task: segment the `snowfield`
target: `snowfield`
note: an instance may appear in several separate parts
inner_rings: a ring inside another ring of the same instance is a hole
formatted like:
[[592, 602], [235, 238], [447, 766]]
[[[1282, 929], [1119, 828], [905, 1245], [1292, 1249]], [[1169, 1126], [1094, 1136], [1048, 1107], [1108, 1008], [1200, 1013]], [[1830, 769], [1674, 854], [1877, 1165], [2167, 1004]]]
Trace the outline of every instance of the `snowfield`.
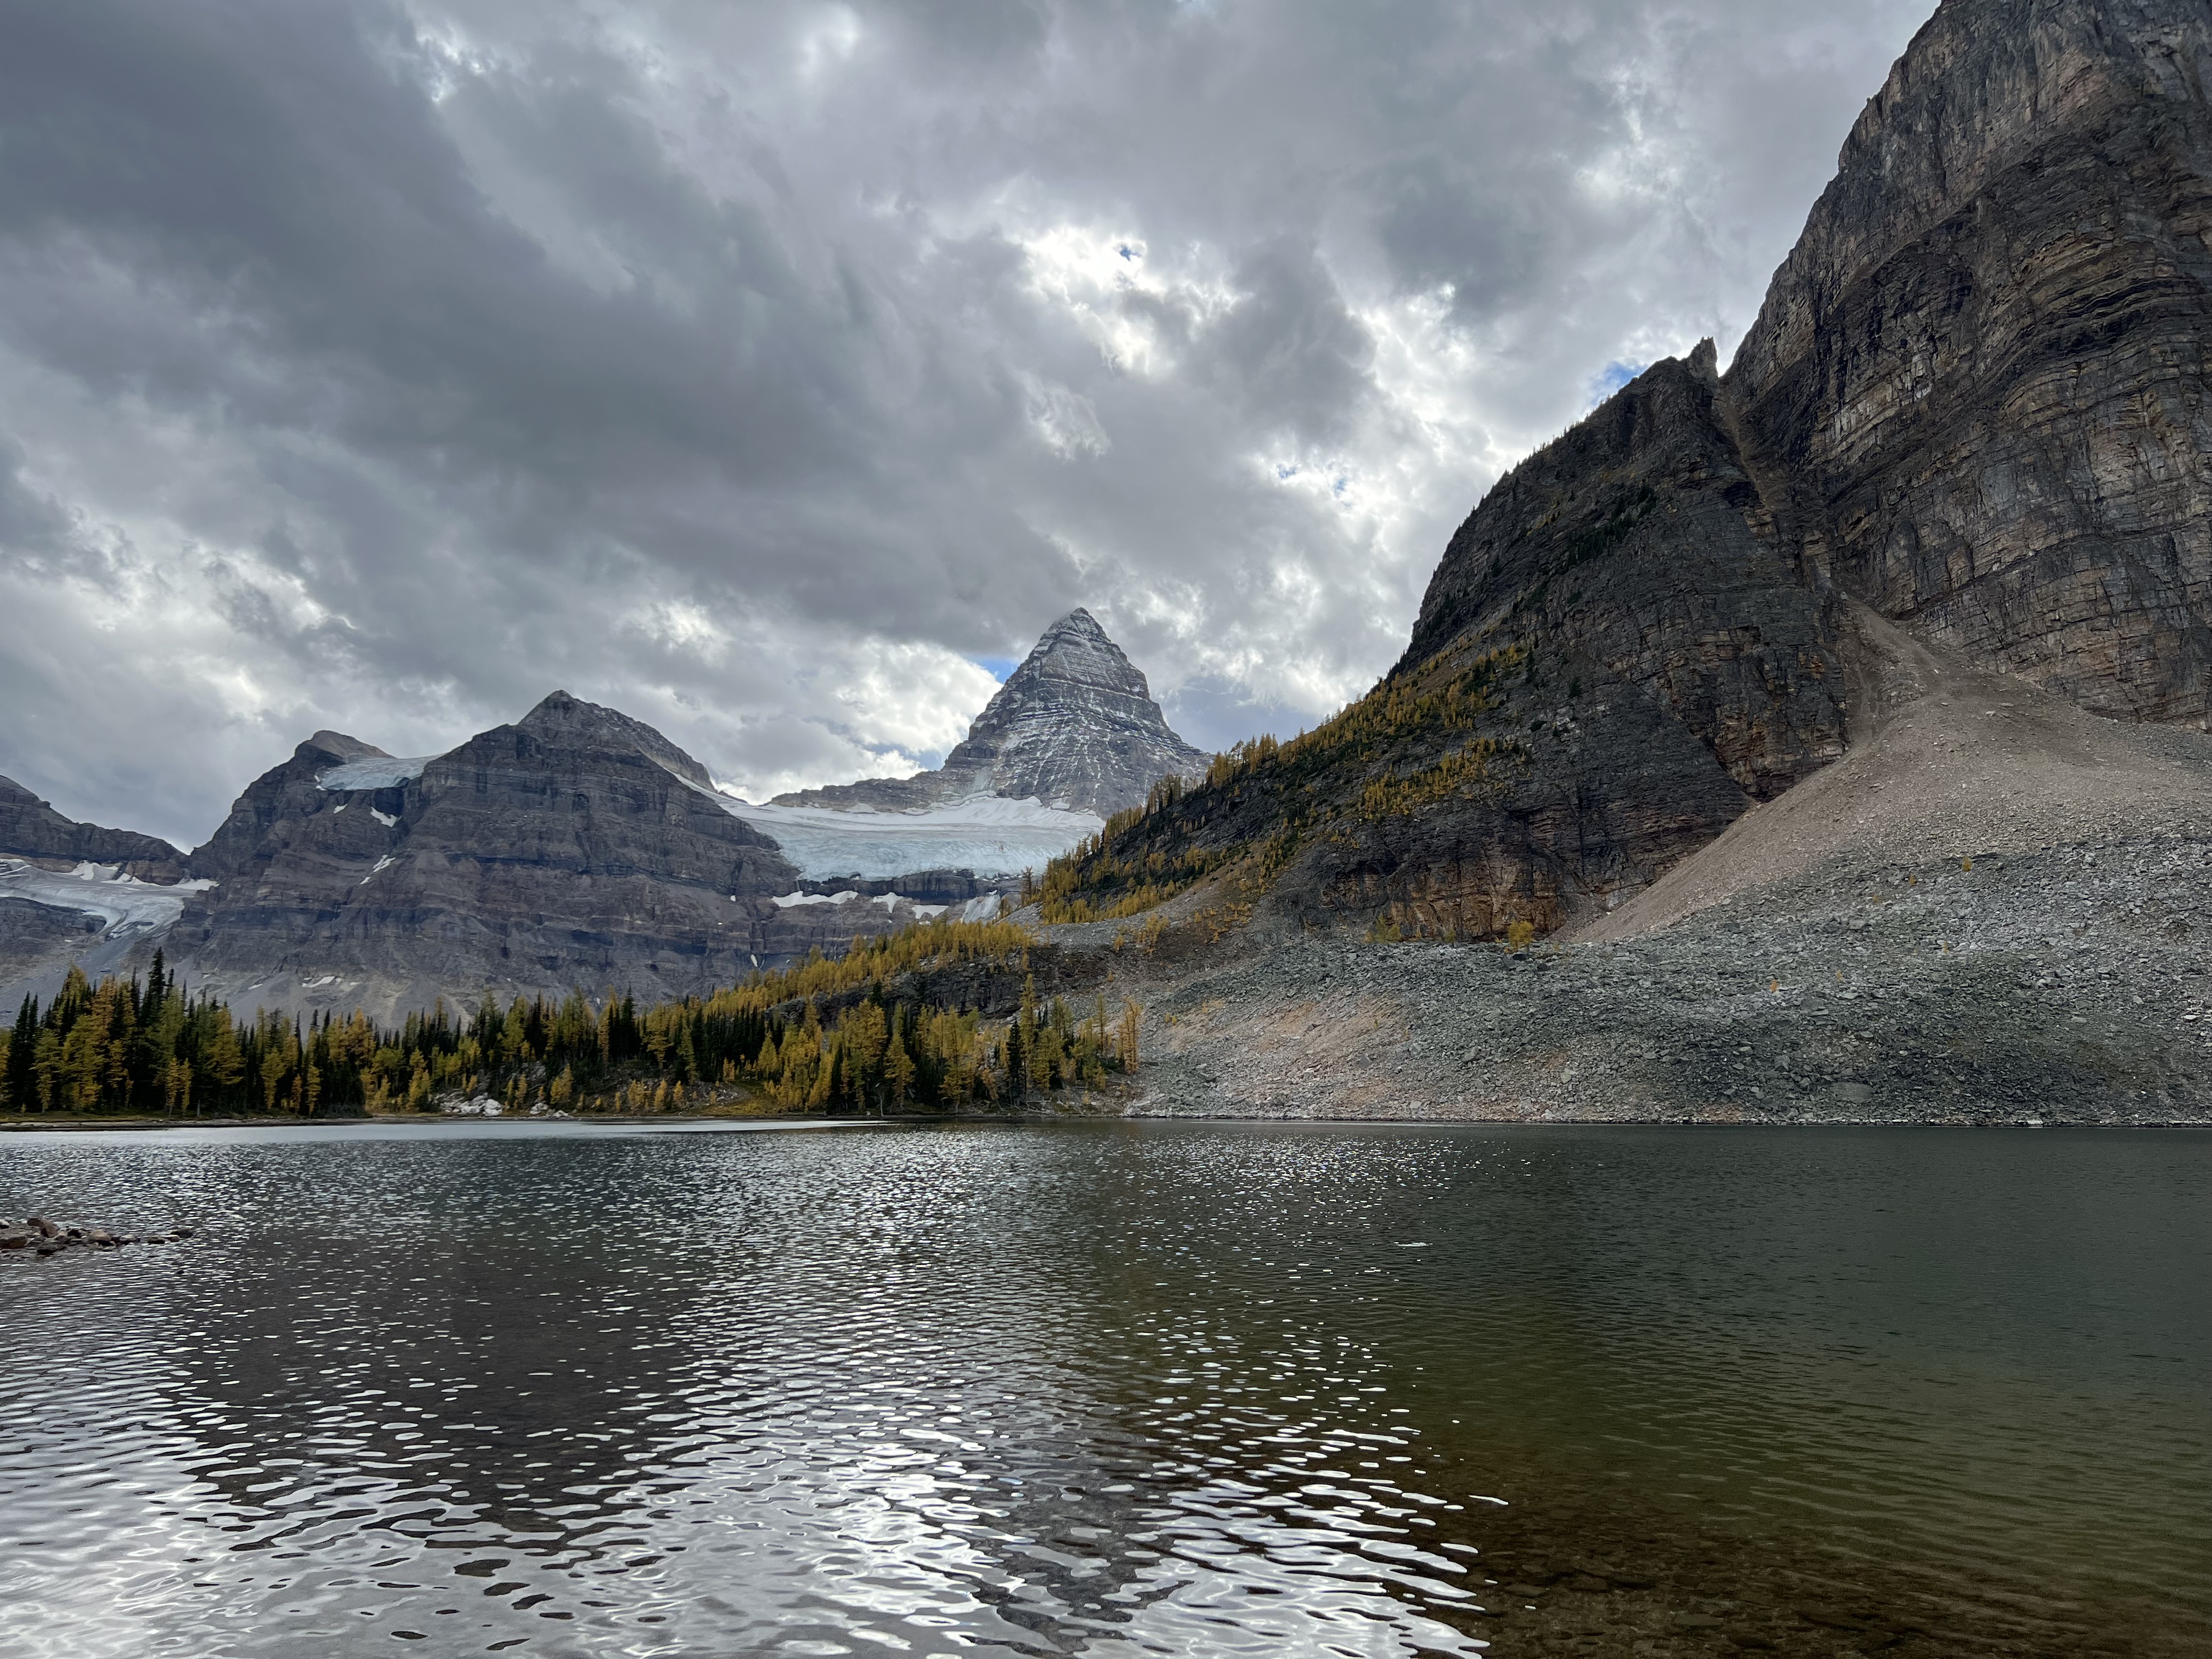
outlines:
[[969, 870], [981, 878], [1018, 877], [1024, 869], [1038, 870], [1103, 828], [1103, 819], [1091, 813], [1052, 808], [1036, 800], [982, 796], [918, 811], [872, 811], [756, 805], [718, 793], [724, 809], [773, 838], [807, 880], [848, 876], [875, 881], [925, 870]]
[[[1038, 799], [979, 795], [924, 810], [903, 811], [755, 805], [724, 791], [703, 789], [696, 781], [677, 775], [683, 783], [773, 838], [810, 882], [846, 877], [879, 880], [927, 870], [969, 870], [984, 880], [1012, 878], [1044, 866], [1103, 829], [1103, 819], [1091, 812], [1048, 806]], [[319, 788], [337, 793], [394, 787], [416, 778], [436, 757], [369, 758], [336, 766], [317, 775]], [[380, 823], [390, 827], [398, 820], [372, 808]]]
[[[419, 776], [434, 756], [416, 757], [383, 757], [349, 763], [327, 770], [317, 775], [318, 787], [332, 793], [390, 788]], [[376, 815], [386, 823], [392, 822], [380, 814]]]
[[170, 884], [146, 883], [120, 872], [120, 866], [81, 863], [68, 873], [48, 871], [19, 860], [0, 859], [0, 899], [16, 898], [46, 906], [83, 912], [101, 917], [106, 936], [167, 927], [181, 915], [187, 895], [205, 890], [217, 884], [205, 878]]

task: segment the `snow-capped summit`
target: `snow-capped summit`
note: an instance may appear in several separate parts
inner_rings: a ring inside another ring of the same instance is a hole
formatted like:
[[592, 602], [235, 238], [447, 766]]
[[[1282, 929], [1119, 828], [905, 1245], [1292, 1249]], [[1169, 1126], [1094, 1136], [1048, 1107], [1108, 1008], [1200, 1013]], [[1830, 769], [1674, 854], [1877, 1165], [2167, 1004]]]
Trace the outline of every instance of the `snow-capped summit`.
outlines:
[[1208, 758], [1169, 728], [1145, 678], [1085, 609], [1078, 608], [1053, 623], [979, 716], [939, 770], [902, 780], [878, 779], [778, 796], [775, 805], [911, 811], [978, 795], [1036, 800], [1048, 806], [1103, 816], [1142, 802], [1153, 784], [1166, 775], [1203, 773]]

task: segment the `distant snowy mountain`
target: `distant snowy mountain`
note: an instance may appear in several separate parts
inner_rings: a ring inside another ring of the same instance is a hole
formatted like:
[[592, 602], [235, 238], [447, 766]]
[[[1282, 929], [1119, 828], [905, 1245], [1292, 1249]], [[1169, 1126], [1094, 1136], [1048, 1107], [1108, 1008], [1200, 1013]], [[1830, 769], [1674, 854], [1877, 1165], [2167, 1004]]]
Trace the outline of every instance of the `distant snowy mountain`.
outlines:
[[1079, 608], [1051, 625], [993, 699], [939, 770], [906, 779], [878, 779], [777, 796], [775, 805], [836, 810], [908, 811], [941, 806], [981, 796], [1035, 800], [1046, 807], [1099, 817], [1143, 803], [1153, 784], [1164, 776], [1202, 775], [1209, 759], [1170, 729], [1146, 679], [1085, 609]]

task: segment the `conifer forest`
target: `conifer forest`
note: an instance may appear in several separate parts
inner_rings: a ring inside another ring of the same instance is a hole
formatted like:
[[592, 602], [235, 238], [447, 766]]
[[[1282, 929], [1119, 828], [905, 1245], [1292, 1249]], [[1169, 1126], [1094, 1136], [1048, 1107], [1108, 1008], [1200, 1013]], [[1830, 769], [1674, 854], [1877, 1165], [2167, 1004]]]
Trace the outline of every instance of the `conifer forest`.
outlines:
[[[386, 1029], [364, 1016], [243, 1014], [173, 976], [158, 952], [146, 975], [90, 981], [76, 968], [48, 1003], [27, 996], [0, 1045], [0, 1110], [11, 1115], [326, 1115], [438, 1110], [449, 1103], [491, 1097], [508, 1111], [672, 1113], [746, 1099], [775, 1109], [825, 1114], [1008, 1107], [1039, 1092], [1097, 1087], [1138, 1066], [1138, 1005], [1094, 995], [1087, 1009], [1037, 994], [1025, 971], [1030, 934], [1010, 923], [920, 926], [702, 996], [639, 1006], [629, 993], [483, 1001], [470, 1013], [438, 1003]], [[967, 963], [1024, 974], [1018, 1008], [1003, 1018], [934, 1000], [925, 991], [931, 970]]]

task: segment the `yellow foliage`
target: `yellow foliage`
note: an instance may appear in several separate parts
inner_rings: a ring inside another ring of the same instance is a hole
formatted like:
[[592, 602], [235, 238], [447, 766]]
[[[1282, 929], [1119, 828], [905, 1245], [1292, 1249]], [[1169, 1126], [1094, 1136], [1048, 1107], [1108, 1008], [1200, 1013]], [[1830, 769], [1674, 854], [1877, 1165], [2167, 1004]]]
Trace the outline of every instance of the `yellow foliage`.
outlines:
[[715, 993], [703, 1006], [710, 1017], [763, 1012], [799, 998], [835, 998], [880, 979], [970, 961], [1006, 967], [1024, 967], [1034, 935], [1012, 921], [917, 923], [887, 935], [857, 940], [842, 957], [824, 958], [817, 950], [806, 962], [788, 969], [755, 974], [740, 985]]
[[[1247, 894], [1268, 885], [1295, 855], [1309, 833], [1340, 814], [1338, 803], [1311, 799], [1318, 785], [1385, 760], [1383, 773], [1365, 786], [1350, 813], [1367, 823], [1411, 813], [1431, 803], [1491, 783], [1493, 762], [1523, 751], [1514, 739], [1477, 738], [1401, 779], [1387, 763], [1387, 751], [1469, 730], [1498, 702], [1493, 687], [1527, 659], [1527, 648], [1516, 647], [1483, 655], [1437, 683], [1434, 676], [1387, 680], [1321, 726], [1285, 743], [1263, 734], [1214, 757], [1200, 795], [1187, 797], [1178, 780], [1164, 781], [1140, 807], [1120, 813], [1071, 853], [1050, 862], [1041, 881], [1024, 885], [1046, 924], [1118, 920], [1152, 909], [1216, 872], [1237, 868]], [[1248, 785], [1276, 790], [1285, 818], [1267, 837], [1164, 852], [1147, 821], [1173, 812], [1182, 827], [1186, 799], [1203, 803], [1208, 795], [1238, 799]]]
[[1510, 747], [1494, 739], [1481, 738], [1449, 754], [1435, 764], [1400, 779], [1389, 771], [1366, 787], [1361, 799], [1358, 816], [1372, 823], [1387, 817], [1409, 816], [1425, 805], [1491, 783], [1490, 761]]

